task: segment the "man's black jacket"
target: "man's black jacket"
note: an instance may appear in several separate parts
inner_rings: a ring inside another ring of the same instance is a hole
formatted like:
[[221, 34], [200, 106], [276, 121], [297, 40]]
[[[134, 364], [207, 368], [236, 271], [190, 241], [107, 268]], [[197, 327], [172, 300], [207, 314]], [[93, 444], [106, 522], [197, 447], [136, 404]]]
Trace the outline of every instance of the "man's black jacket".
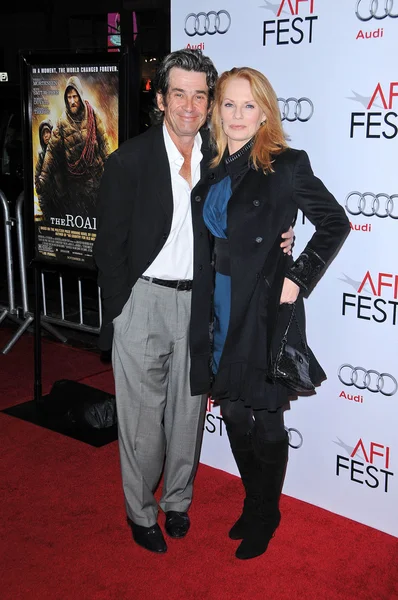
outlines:
[[[137, 279], [144, 273], [160, 252], [170, 232], [173, 213], [173, 203], [170, 168], [163, 137], [162, 126], [154, 126], [143, 134], [126, 142], [108, 158], [101, 183], [97, 211], [97, 235], [94, 248], [94, 256], [99, 270], [98, 281], [102, 291], [103, 309], [103, 322], [99, 343], [101, 349], [106, 350], [112, 347], [113, 319], [120, 314]], [[193, 227], [196, 232], [194, 245], [194, 271], [199, 274], [195, 279], [192, 294], [201, 295], [201, 285], [202, 273], [206, 282], [210, 282], [211, 260], [208, 233], [201, 217], [201, 210], [192, 210]], [[196, 323], [194, 315], [191, 322], [191, 354], [208, 354], [208, 336], [202, 337], [198, 348], [195, 342], [195, 331], [201, 332], [205, 326], [208, 332], [210, 316], [201, 314], [197, 316], [204, 323]], [[207, 364], [202, 374], [193, 374], [192, 394], [207, 392], [209, 374]], [[205, 176], [208, 163], [211, 158], [208, 131], [202, 130], [202, 148], [201, 177]], [[204, 198], [194, 188], [190, 197], [193, 207], [202, 206]], [[202, 290], [206, 298], [209, 290]]]

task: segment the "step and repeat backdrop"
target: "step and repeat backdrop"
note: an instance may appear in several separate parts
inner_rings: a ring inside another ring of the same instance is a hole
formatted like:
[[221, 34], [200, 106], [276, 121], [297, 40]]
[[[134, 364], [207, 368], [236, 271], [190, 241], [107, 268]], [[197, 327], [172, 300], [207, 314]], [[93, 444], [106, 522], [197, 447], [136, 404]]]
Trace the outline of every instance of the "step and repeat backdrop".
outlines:
[[[211, 57], [220, 73], [235, 66], [251, 66], [263, 72], [270, 80], [278, 96], [282, 119], [292, 147], [306, 149], [314, 170], [344, 207], [351, 222], [351, 235], [306, 303], [309, 342], [329, 377], [313, 397], [294, 399], [285, 414], [291, 449], [284, 493], [398, 536], [398, 274], [398, 67], [398, 0], [172, 0], [172, 49], [198, 48]], [[209, 400], [201, 461], [207, 464], [236, 474], [223, 422], [218, 409]], [[300, 214], [295, 229], [297, 241], [294, 253], [298, 254], [312, 234], [312, 227]]]

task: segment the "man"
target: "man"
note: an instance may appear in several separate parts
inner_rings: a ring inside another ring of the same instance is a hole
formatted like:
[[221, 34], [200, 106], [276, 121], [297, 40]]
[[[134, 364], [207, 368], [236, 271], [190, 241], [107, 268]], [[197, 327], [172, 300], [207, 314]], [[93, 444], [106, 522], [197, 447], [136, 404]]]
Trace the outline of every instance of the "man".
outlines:
[[[201, 295], [201, 275], [212, 269], [207, 243], [200, 242], [207, 234], [199, 209], [191, 210], [192, 206], [201, 207], [204, 199], [198, 192], [198, 180], [204, 176], [211, 156], [207, 131], [198, 132], [205, 124], [214, 94], [217, 73], [212, 61], [197, 51], [181, 50], [168, 55], [160, 66], [154, 83], [157, 103], [156, 115], [163, 123], [124, 144], [108, 158], [101, 186], [98, 205], [98, 229], [95, 250], [104, 309], [100, 345], [104, 350], [110, 347], [114, 328], [112, 357], [115, 378], [119, 433], [119, 447], [127, 516], [135, 542], [154, 552], [166, 552], [167, 546], [157, 520], [158, 506], [153, 495], [163, 469], [164, 481], [159, 507], [166, 513], [165, 529], [169, 536], [176, 538], [185, 537], [190, 525], [187, 511], [191, 503], [193, 481], [199, 457], [207, 393], [210, 382], [210, 367], [202, 357], [208, 353], [210, 313], [202, 323], [190, 316], [191, 294]], [[193, 228], [196, 233], [195, 248], [193, 242]], [[283, 244], [290, 247], [290, 239]], [[193, 280], [194, 269], [198, 276]]]
[[[51, 208], [47, 206], [48, 217], [63, 217], [68, 213], [79, 215], [84, 219], [88, 216], [92, 216], [93, 210], [96, 204], [99, 186], [103, 172], [105, 161], [109, 154], [109, 146], [106, 132], [99, 114], [84, 97], [81, 83], [78, 77], [72, 75], [67, 82], [64, 95], [65, 109], [52, 132], [43, 163], [41, 172], [36, 182], [36, 189], [39, 195], [52, 197]], [[54, 181], [58, 182], [54, 191]]]

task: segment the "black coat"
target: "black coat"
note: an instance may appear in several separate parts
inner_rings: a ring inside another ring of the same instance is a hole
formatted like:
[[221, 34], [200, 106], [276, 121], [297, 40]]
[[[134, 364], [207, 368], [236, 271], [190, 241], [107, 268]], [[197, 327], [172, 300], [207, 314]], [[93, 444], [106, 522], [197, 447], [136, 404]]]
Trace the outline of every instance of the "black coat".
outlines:
[[[280, 343], [290, 312], [288, 306], [279, 311], [279, 303], [284, 277], [288, 277], [297, 283], [304, 293], [308, 293], [335, 254], [350, 230], [349, 222], [343, 209], [312, 171], [307, 154], [303, 151], [288, 149], [276, 157], [273, 165], [274, 173], [265, 175], [260, 171], [249, 169], [229, 200], [227, 216], [231, 275], [231, 309], [229, 329], [212, 393], [215, 398], [241, 398], [252, 407], [263, 407], [265, 397], [267, 407], [274, 408], [286, 402], [288, 391], [280, 386], [271, 384], [266, 377], [271, 347], [276, 348]], [[310, 222], [314, 224], [316, 231], [302, 253], [295, 262], [280, 249], [281, 236], [296, 219], [297, 209], [301, 209]], [[206, 296], [197, 294], [192, 297], [192, 319], [200, 328], [204, 350], [206, 337], [205, 321], [211, 307], [211, 292]], [[225, 176], [225, 167], [221, 166], [210, 172], [205, 179], [195, 191], [204, 200], [211, 185]], [[297, 301], [297, 313], [301, 327], [305, 332], [305, 320], [302, 293]], [[212, 287], [197, 266], [193, 276], [199, 278], [205, 291]], [[203, 210], [203, 202], [198, 202], [193, 208], [193, 220], [198, 222]], [[312, 361], [313, 376], [318, 384], [324, 375], [321, 369], [316, 369], [317, 361]], [[194, 361], [202, 363], [202, 370], [210, 359], [210, 355], [198, 354]], [[201, 239], [200, 227], [194, 230], [195, 244]], [[211, 276], [206, 269], [206, 278]]]
[[[154, 126], [143, 134], [124, 143], [107, 160], [100, 188], [97, 211], [98, 230], [94, 248], [94, 256], [98, 269], [98, 282], [102, 292], [103, 320], [99, 343], [100, 348], [106, 350], [111, 348], [113, 332], [113, 319], [120, 314], [137, 279], [144, 273], [160, 252], [170, 232], [173, 212], [173, 202], [170, 169], [161, 126]], [[192, 296], [203, 293], [200, 289], [202, 276], [210, 287], [212, 270], [208, 234], [200, 214], [192, 210], [195, 234], [194, 267], [197, 277], [193, 287]], [[208, 365], [203, 373], [195, 373], [193, 368], [192, 381], [193, 394], [199, 393], [194, 390], [208, 390], [209, 370]], [[210, 156], [207, 131], [203, 131], [201, 177], [205, 176]], [[203, 342], [200, 330], [194, 323], [191, 345], [201, 352]], [[198, 312], [206, 323], [205, 352], [209, 354], [208, 326], [210, 318], [210, 307], [206, 315], [203, 308]], [[192, 205], [199, 205], [194, 199], [197, 195], [194, 188], [191, 197]], [[204, 296], [208, 297], [209, 289], [203, 288]]]

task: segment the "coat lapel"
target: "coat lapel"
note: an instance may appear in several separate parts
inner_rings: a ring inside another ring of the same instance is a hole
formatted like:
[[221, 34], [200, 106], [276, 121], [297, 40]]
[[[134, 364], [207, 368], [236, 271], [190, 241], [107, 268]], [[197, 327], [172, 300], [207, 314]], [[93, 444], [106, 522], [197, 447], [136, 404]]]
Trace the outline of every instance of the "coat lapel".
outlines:
[[209, 131], [205, 129], [200, 132], [202, 137], [202, 145], [201, 150], [203, 157], [201, 163], [201, 179], [207, 175], [209, 170], [209, 164], [213, 156], [210, 146], [210, 136]]
[[201, 151], [203, 157], [200, 164], [200, 179], [198, 183], [192, 188], [191, 195], [192, 199], [199, 194], [205, 198], [207, 194], [208, 188], [212, 181], [210, 181], [209, 176], [209, 164], [213, 156], [210, 146], [209, 141], [209, 133], [207, 129], [199, 131], [202, 137], [202, 142]]
[[[151, 176], [148, 181], [148, 193], [157, 196], [167, 216], [172, 216], [173, 212], [173, 202], [171, 176], [169, 162], [164, 141], [162, 125], [153, 127], [154, 132], [153, 147], [153, 152], [150, 160], [151, 162], [150, 172]], [[157, 171], [154, 173], [153, 167]]]
[[[159, 199], [162, 206], [165, 212], [168, 216], [172, 216], [173, 212], [173, 202], [171, 178], [169, 162], [164, 141], [162, 126], [156, 126], [152, 128], [154, 131], [152, 164], [156, 165], [156, 177], [152, 175], [149, 180], [148, 186]], [[192, 189], [192, 193], [196, 191], [196, 187], [200, 184], [202, 179], [206, 177], [209, 169], [208, 165], [212, 157], [212, 153], [209, 142], [209, 134], [206, 129], [201, 132], [203, 142], [201, 150], [203, 156], [200, 167], [201, 171], [201, 181]]]

